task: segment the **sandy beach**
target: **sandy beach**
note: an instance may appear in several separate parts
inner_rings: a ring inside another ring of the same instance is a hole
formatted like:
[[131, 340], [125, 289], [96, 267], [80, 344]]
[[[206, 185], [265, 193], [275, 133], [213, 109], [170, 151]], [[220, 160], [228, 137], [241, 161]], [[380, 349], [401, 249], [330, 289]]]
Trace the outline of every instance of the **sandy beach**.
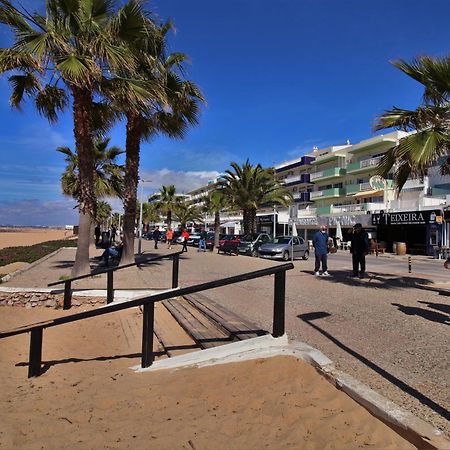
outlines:
[[0, 249], [8, 247], [21, 246], [26, 246], [48, 241], [64, 239], [72, 236], [73, 232], [61, 228], [61, 229], [44, 228], [40, 229], [32, 228], [0, 228]]
[[[308, 448], [312, 449], [365, 447], [389, 449], [405, 449], [413, 447], [343, 393], [334, 388], [309, 365], [290, 357], [281, 357], [210, 367], [136, 374], [128, 368], [139, 363], [140, 335], [140, 312], [136, 310], [111, 315], [107, 318], [96, 318], [47, 330], [44, 334], [43, 360], [47, 371], [39, 378], [27, 379], [28, 336], [24, 335], [6, 339], [0, 342], [0, 375], [3, 381], [0, 396], [2, 415], [0, 423], [0, 449], [21, 448], [106, 448], [205, 449]], [[0, 329], [7, 329], [19, 324], [54, 317], [66, 312], [47, 309], [5, 308], [0, 317]]]

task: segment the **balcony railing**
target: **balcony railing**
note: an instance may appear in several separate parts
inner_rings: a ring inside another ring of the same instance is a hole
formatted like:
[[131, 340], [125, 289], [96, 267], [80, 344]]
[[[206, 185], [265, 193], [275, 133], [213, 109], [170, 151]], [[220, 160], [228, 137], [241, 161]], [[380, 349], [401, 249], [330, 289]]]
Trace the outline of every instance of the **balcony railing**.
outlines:
[[371, 158], [359, 161], [360, 162], [352, 163], [347, 165], [347, 173], [348, 173], [367, 170], [372, 168], [378, 165], [382, 158], [381, 156], [379, 157]]
[[383, 203], [376, 203], [370, 202], [372, 203], [348, 204], [350, 205], [337, 205], [332, 207], [332, 213], [340, 214], [341, 213], [348, 213], [361, 212], [365, 213], [368, 211], [377, 211], [386, 209], [386, 205]]
[[[355, 194], [361, 192], [369, 191], [374, 190], [367, 181], [366, 183], [352, 184], [347, 185], [345, 189], [346, 189], [346, 194], [349, 195]], [[388, 190], [393, 188], [393, 181], [391, 180], [386, 180]]]
[[294, 193], [293, 195], [294, 201], [299, 202], [309, 202], [310, 200], [310, 193], [308, 192], [302, 192], [300, 193]]
[[284, 180], [284, 184], [286, 185], [295, 184], [309, 183], [310, 181], [310, 175], [308, 174], [302, 174], [300, 175], [288, 177]]
[[346, 169], [342, 168], [330, 168], [332, 169], [328, 169], [310, 174], [310, 179], [311, 181], [324, 180], [322, 179], [341, 177], [345, 175], [346, 171]]
[[317, 211], [317, 209], [315, 208], [309, 208], [307, 209], [299, 209], [298, 212], [298, 217], [308, 217], [315, 216]]
[[328, 189], [319, 191], [315, 191], [310, 193], [310, 199], [313, 200], [327, 198], [344, 196], [345, 194], [345, 189], [341, 188], [330, 188], [332, 189]]

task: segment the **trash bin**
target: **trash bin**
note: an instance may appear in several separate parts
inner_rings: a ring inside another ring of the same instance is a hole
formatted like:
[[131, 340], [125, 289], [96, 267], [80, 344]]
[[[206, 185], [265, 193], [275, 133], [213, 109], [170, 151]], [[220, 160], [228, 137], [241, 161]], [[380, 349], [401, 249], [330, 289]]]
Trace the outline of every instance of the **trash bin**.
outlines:
[[406, 253], [406, 243], [402, 242], [396, 242], [396, 254], [399, 255], [405, 255]]

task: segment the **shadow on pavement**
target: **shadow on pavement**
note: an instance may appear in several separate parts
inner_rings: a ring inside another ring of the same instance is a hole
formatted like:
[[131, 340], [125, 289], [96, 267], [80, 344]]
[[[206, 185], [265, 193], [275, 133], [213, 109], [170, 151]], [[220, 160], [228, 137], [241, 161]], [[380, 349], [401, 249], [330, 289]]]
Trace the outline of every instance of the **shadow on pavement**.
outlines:
[[[330, 270], [330, 276], [326, 277], [315, 277], [325, 282], [345, 284], [351, 286], [361, 286], [369, 288], [386, 289], [399, 289], [409, 287], [421, 288], [420, 284], [425, 285], [432, 283], [432, 280], [414, 277], [406, 277], [399, 275], [368, 272], [364, 278], [352, 277], [352, 272], [348, 270]], [[314, 275], [314, 271], [302, 270], [301, 272]]]
[[450, 420], [450, 412], [442, 406], [438, 404], [414, 388], [410, 386], [387, 371], [365, 357], [344, 344], [332, 335], [314, 323], [312, 321], [332, 316], [328, 313], [323, 311], [316, 312], [297, 315], [297, 317], [306, 323], [331, 341], [337, 346], [361, 362], [406, 393], [417, 399], [419, 401], [447, 420]]
[[431, 302], [423, 301], [418, 301], [418, 303], [422, 304], [426, 304], [428, 307], [436, 310], [441, 311], [449, 315], [450, 315], [450, 304], [435, 303]]
[[[391, 303], [392, 305], [397, 307], [399, 311], [407, 315], [416, 315], [430, 321], [450, 325], [450, 315], [440, 313], [435, 311], [429, 310], [422, 308], [414, 307], [403, 305], [396, 303]], [[425, 303], [424, 301], [420, 303]]]

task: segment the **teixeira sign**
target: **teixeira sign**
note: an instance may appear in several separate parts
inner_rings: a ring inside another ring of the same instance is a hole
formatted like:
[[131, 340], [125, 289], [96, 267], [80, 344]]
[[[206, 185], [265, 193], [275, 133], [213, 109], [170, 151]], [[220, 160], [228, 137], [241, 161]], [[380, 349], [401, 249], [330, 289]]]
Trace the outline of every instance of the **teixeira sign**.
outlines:
[[389, 213], [372, 214], [372, 225], [421, 225], [442, 223], [441, 210], [427, 210], [425, 211], [413, 211]]

